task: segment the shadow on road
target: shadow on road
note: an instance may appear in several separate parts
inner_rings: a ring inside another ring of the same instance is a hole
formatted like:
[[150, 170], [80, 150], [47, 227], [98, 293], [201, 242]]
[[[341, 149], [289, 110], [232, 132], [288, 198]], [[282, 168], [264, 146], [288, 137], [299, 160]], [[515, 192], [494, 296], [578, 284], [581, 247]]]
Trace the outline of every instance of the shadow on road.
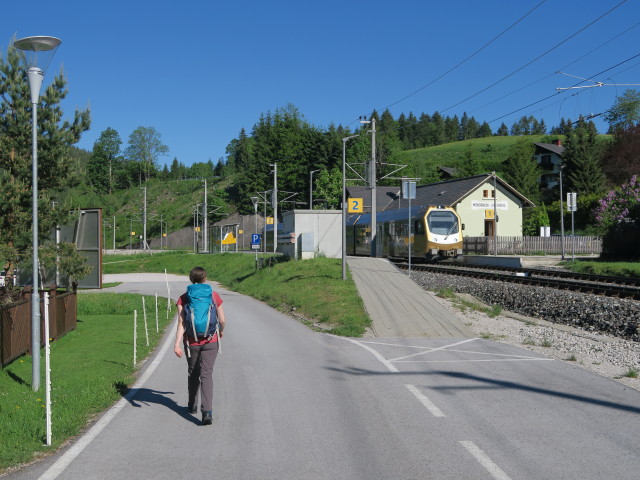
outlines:
[[357, 368], [343, 368], [327, 367], [327, 369], [338, 373], [353, 375], [399, 375], [403, 376], [416, 375], [422, 376], [426, 375], [435, 376], [442, 376], [459, 379], [469, 383], [454, 386], [448, 385], [444, 386], [430, 385], [423, 387], [427, 389], [443, 391], [489, 389], [513, 389], [586, 403], [633, 413], [640, 414], [640, 407], [631, 405], [626, 405], [588, 396], [572, 394], [567, 392], [548, 389], [520, 383], [479, 376], [455, 371], [405, 372], [393, 373], [395, 372], [376, 371]]
[[155, 404], [162, 405], [173, 411], [186, 420], [197, 425], [201, 424], [198, 418], [187, 411], [187, 407], [178, 405], [175, 401], [166, 395], [173, 395], [175, 392], [163, 392], [146, 388], [140, 388], [132, 398], [128, 398], [125, 396], [132, 406], [140, 408], [144, 405]]

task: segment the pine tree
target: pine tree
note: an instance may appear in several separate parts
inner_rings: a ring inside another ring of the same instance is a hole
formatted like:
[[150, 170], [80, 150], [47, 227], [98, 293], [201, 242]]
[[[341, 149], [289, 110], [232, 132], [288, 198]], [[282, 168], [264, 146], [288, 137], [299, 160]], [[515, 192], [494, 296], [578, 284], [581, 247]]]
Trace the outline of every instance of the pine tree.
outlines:
[[506, 126], [503, 121], [500, 126], [496, 133], [497, 136], [507, 136], [509, 135], [509, 131], [507, 126]]
[[504, 175], [506, 181], [523, 195], [535, 202], [539, 196], [539, 185], [541, 170], [534, 157], [535, 149], [530, 140], [526, 139], [519, 139], [512, 148], [509, 157], [504, 166], [505, 170]]
[[592, 121], [587, 122], [581, 116], [577, 125], [566, 139], [566, 148], [563, 154], [563, 159], [566, 169], [565, 173], [567, 180], [567, 191], [575, 192], [581, 195], [595, 194], [602, 193], [604, 186], [604, 177], [600, 161], [601, 157], [601, 152], [596, 140], [597, 132], [595, 125]]
[[[0, 57], [0, 190], [2, 194], [0, 205], [0, 263], [12, 262], [18, 253], [24, 253], [31, 244], [32, 215], [32, 171], [32, 108], [27, 77], [19, 61], [19, 54], [12, 45], [8, 48], [6, 58]], [[89, 129], [90, 123], [89, 111], [76, 111], [71, 122], [61, 120], [64, 116], [60, 104], [67, 94], [67, 81], [61, 71], [41, 93], [38, 108], [38, 158], [39, 238], [43, 240], [67, 209], [50, 209], [52, 194], [67, 186], [73, 177], [72, 173], [73, 163], [70, 151], [72, 145], [78, 142], [83, 132]]]

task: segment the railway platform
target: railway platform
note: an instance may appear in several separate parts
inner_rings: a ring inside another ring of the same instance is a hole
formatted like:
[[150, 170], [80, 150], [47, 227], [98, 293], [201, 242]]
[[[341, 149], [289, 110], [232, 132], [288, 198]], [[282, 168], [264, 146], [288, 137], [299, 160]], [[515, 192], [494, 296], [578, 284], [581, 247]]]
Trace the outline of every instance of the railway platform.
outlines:
[[370, 336], [389, 338], [431, 337], [465, 338], [474, 336], [470, 329], [460, 320], [444, 307], [429, 293], [414, 283], [409, 277], [384, 258], [348, 257], [347, 262], [353, 278], [366, 309], [372, 320]]

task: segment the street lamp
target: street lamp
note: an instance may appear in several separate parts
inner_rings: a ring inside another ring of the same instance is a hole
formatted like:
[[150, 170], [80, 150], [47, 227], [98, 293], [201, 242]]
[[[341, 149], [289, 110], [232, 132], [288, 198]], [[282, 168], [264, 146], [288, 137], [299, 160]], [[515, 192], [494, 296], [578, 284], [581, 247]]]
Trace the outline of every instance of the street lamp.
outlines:
[[346, 210], [346, 142], [351, 139], [358, 137], [358, 135], [354, 135], [342, 138], [343, 145], [342, 180], [342, 279], [346, 281]]
[[37, 190], [38, 186], [37, 147], [37, 106], [44, 77], [44, 73], [50, 62], [56, 49], [62, 41], [58, 38], [46, 36], [33, 36], [14, 41], [14, 47], [20, 51], [22, 60], [26, 68], [30, 90], [32, 109], [32, 227], [33, 264], [32, 269], [32, 282], [33, 286], [31, 307], [32, 335], [31, 341], [32, 364], [32, 387], [34, 391], [39, 391], [40, 381], [40, 298], [38, 288], [38, 195]]
[[320, 171], [321, 170], [312, 170], [310, 173], [310, 184], [309, 189], [310, 187], [310, 192], [309, 209], [312, 210], [313, 205], [312, 201], [313, 203], [313, 174]]
[[559, 177], [560, 199], [560, 209], [561, 231], [561, 259], [565, 261], [565, 255], [564, 234], [564, 225], [563, 196], [563, 192], [562, 175], [564, 167], [566, 166], [562, 165], [559, 170]]

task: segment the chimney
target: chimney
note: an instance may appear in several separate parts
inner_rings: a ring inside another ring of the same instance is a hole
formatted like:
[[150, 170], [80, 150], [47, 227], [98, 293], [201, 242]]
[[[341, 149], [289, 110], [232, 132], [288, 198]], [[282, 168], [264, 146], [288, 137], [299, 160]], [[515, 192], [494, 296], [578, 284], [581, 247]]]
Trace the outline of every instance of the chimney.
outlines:
[[558, 146], [562, 146], [562, 140], [560, 139], [556, 139], [552, 141], [552, 143]]

